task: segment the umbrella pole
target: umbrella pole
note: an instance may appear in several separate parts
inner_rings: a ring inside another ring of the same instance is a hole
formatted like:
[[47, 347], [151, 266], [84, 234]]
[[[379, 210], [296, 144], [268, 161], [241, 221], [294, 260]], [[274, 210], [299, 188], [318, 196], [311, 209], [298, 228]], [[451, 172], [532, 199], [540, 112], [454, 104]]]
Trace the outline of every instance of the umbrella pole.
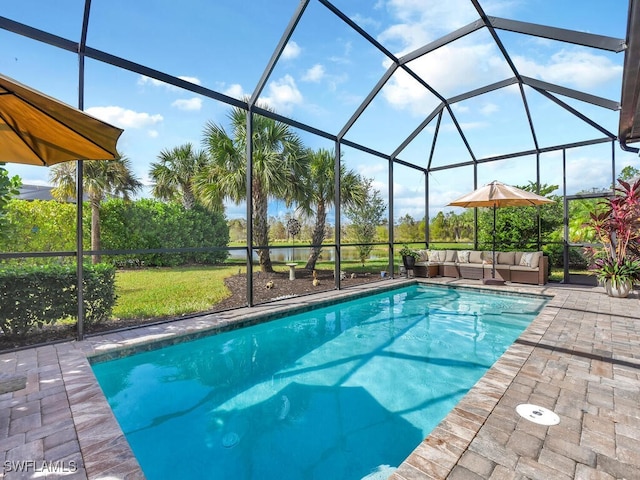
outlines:
[[83, 293], [84, 278], [83, 261], [84, 257], [83, 246], [83, 204], [82, 202], [84, 194], [83, 189], [83, 161], [76, 161], [76, 253], [77, 291], [78, 307], [77, 330], [77, 340], [80, 341], [84, 339], [84, 297]]
[[487, 285], [504, 285], [504, 280], [500, 279], [496, 279], [495, 273], [496, 269], [495, 267], [496, 263], [496, 210], [497, 206], [494, 202], [493, 209], [493, 228], [492, 251], [492, 259], [491, 278], [484, 278], [483, 283]]
[[495, 254], [496, 248], [496, 205], [494, 202], [493, 209], [493, 233], [492, 256], [492, 279], [495, 279], [495, 268], [496, 258]]

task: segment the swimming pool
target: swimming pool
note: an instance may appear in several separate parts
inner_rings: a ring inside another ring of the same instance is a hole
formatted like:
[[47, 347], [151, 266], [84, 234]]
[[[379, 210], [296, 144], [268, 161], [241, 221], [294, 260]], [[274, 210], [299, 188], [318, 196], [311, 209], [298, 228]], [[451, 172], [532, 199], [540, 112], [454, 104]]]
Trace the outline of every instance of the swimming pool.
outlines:
[[468, 289], [415, 285], [329, 306], [249, 327], [93, 365], [94, 372], [147, 478], [276, 479], [361, 479], [384, 478], [407, 457], [529, 324], [547, 300], [543, 297], [494, 294]]

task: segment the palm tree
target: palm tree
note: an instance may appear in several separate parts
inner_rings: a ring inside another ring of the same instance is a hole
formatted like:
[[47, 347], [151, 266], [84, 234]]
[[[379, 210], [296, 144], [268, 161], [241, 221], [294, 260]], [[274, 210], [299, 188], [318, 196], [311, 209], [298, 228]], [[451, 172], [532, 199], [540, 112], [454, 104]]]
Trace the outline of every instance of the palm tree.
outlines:
[[192, 209], [196, 202], [195, 195], [193, 191], [193, 180], [196, 174], [206, 165], [208, 158], [204, 151], [195, 151], [190, 143], [176, 147], [162, 150], [158, 156], [159, 163], [151, 163], [150, 175], [154, 182], [151, 194], [162, 200], [175, 200], [180, 201], [186, 210]]
[[[251, 191], [253, 211], [253, 243], [260, 247], [268, 247], [268, 199], [282, 199], [289, 207], [293, 201], [302, 197], [302, 190], [306, 184], [300, 181], [308, 171], [308, 161], [301, 140], [288, 125], [263, 116], [253, 115], [253, 173]], [[246, 183], [247, 163], [246, 159], [247, 133], [247, 111], [236, 107], [231, 110], [229, 117], [232, 131], [229, 135], [221, 125], [210, 122], [205, 125], [203, 142], [210, 156], [210, 162], [195, 179], [195, 189], [198, 196], [205, 205], [211, 208], [220, 208], [223, 200], [228, 199], [237, 204], [246, 199]], [[273, 272], [268, 248], [258, 248], [258, 255], [262, 272]]]
[[[327, 211], [334, 205], [335, 193], [335, 152], [324, 149], [319, 149], [315, 151], [309, 151], [308, 156], [310, 160], [309, 174], [304, 178], [308, 183], [305, 193], [305, 198], [301, 199], [299, 207], [306, 216], [315, 218], [311, 241], [312, 247], [305, 268], [310, 270], [314, 269], [321, 250], [320, 246], [325, 238], [325, 231]], [[345, 165], [341, 162], [340, 169], [340, 183], [341, 203], [346, 206], [357, 207], [363, 204], [366, 194], [363, 183], [357, 173], [351, 170], [347, 171]]]
[[[115, 160], [105, 161], [92, 160], [84, 162], [83, 189], [87, 196], [91, 207], [91, 250], [100, 251], [100, 204], [107, 196], [118, 197], [128, 200], [130, 196], [140, 190], [142, 184], [132, 173], [129, 159], [119, 153]], [[58, 201], [70, 201], [76, 197], [76, 162], [63, 162], [52, 167], [49, 176], [50, 180], [56, 187], [52, 189], [52, 194]], [[101, 263], [101, 254], [93, 254], [92, 259], [92, 264]]]

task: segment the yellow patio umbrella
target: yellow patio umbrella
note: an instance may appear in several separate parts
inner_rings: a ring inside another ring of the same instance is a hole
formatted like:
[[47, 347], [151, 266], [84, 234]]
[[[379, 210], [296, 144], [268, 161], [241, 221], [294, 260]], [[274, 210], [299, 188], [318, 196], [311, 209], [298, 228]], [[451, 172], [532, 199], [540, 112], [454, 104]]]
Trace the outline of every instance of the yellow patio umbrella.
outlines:
[[0, 162], [47, 166], [70, 160], [110, 160], [117, 157], [116, 144], [122, 130], [95, 118], [83, 112], [0, 74]]
[[468, 208], [483, 207], [493, 207], [493, 236], [492, 259], [492, 283], [496, 283], [495, 278], [496, 214], [496, 208], [507, 207], [532, 206], [540, 205], [548, 203], [553, 203], [553, 200], [547, 198], [497, 181], [493, 181], [449, 203], [448, 206], [456, 206]]

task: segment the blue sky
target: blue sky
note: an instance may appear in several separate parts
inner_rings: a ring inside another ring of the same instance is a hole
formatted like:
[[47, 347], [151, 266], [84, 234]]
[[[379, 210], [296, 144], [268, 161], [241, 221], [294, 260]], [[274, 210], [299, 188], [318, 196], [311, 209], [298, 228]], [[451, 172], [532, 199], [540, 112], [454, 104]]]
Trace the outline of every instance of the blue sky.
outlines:
[[[231, 0], [177, 2], [169, 0], [155, 1], [93, 0], [87, 45], [237, 98], [252, 93], [299, 1], [291, 0], [238, 2]], [[271, 75], [260, 100], [284, 115], [335, 134], [340, 131], [391, 62], [315, 0], [311, 0], [283, 55]], [[125, 130], [117, 147], [132, 160], [136, 174], [147, 184], [149, 167], [161, 150], [190, 142], [200, 148], [203, 126], [208, 121], [225, 124], [228, 106], [210, 99], [88, 58], [86, 62], [85, 110]], [[395, 55], [401, 56], [479, 18], [470, 0], [334, 0], [334, 4]], [[623, 55], [502, 31], [497, 32], [522, 75], [619, 101]], [[514, 76], [486, 29], [482, 29], [408, 64], [446, 98]], [[392, 153], [440, 101], [408, 75], [397, 71], [345, 138], [386, 153]], [[517, 86], [512, 86], [451, 106], [478, 158], [532, 149], [533, 143]], [[628, 1], [491, 0], [481, 2], [487, 15], [621, 38], [625, 38]], [[5, 31], [0, 31], [0, 72], [70, 104], [77, 105], [77, 56]], [[84, 4], [81, 0], [25, 0], [0, 6], [0, 15], [74, 41], [79, 39]], [[541, 147], [603, 137], [600, 133], [530, 88], [524, 87]], [[567, 152], [568, 193], [610, 185], [610, 143]], [[431, 214], [473, 188], [472, 169], [466, 167], [433, 173], [429, 181]], [[397, 166], [394, 179], [395, 214], [423, 218], [424, 177], [410, 169]], [[478, 185], [497, 179], [512, 184], [525, 184], [536, 177], [534, 157], [484, 164], [478, 170]], [[372, 179], [384, 198], [389, 190], [387, 161], [351, 148], [343, 148], [346, 165]], [[444, 115], [432, 165], [467, 162], [469, 156], [450, 118]], [[435, 127], [435, 120], [398, 157], [426, 166]], [[616, 134], [619, 114], [562, 97], [568, 103]], [[562, 185], [561, 153], [542, 154], [541, 182]], [[25, 183], [47, 184], [49, 169], [9, 165], [10, 173], [20, 175]], [[638, 157], [616, 148], [617, 171], [629, 164], [638, 167]], [[308, 146], [332, 148], [332, 142], [298, 131]], [[244, 216], [244, 207], [228, 206], [228, 217]], [[269, 214], [281, 215], [285, 207], [274, 203]]]

